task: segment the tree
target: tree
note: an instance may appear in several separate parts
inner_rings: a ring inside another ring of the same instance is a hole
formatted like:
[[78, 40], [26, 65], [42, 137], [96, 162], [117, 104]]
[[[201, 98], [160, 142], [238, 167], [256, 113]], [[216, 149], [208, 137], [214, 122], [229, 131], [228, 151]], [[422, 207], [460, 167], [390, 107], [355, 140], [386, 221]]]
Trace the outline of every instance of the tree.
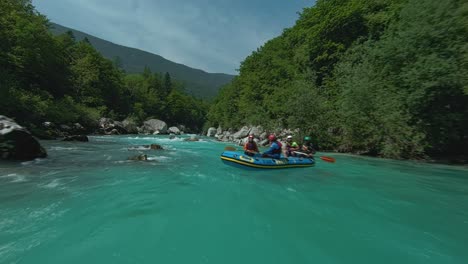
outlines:
[[172, 89], [172, 83], [170, 74], [167, 71], [164, 76], [163, 93], [164, 97], [166, 97], [171, 93]]

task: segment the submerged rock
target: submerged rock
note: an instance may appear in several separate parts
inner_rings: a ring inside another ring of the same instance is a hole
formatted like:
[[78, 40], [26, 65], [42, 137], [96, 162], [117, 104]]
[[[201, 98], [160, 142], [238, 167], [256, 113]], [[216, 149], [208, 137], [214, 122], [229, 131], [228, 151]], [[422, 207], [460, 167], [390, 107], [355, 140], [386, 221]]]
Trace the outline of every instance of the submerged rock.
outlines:
[[184, 139], [184, 141], [199, 141], [199, 137], [198, 139], [196, 136], [192, 136], [189, 138]]
[[27, 130], [16, 123], [11, 119], [4, 116], [0, 116], [0, 159], [19, 160], [32, 160], [36, 158], [45, 158], [47, 154], [44, 148], [40, 144]]
[[88, 142], [89, 140], [87, 136], [85, 135], [74, 135], [72, 136], [67, 136], [62, 140], [65, 141], [73, 141]]
[[142, 154], [134, 156], [127, 158], [130, 160], [143, 161], [147, 161], [148, 159], [146, 154]]
[[164, 150], [164, 149], [161, 145], [157, 144], [153, 144], [149, 145], [143, 145], [139, 146], [129, 147], [128, 150], [137, 150], [141, 151], [142, 150]]
[[162, 146], [158, 144], [152, 144], [148, 147], [150, 147], [150, 149], [155, 150], [163, 150]]

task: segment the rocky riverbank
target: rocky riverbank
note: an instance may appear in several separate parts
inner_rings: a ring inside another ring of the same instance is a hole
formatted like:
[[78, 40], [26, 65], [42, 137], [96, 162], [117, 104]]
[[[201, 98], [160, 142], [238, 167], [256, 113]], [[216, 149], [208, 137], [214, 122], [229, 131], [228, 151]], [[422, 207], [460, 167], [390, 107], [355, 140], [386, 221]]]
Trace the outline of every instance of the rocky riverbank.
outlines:
[[47, 156], [47, 152], [45, 150], [36, 139], [32, 135], [27, 129], [19, 125], [11, 119], [4, 116], [0, 116], [0, 159], [13, 160], [31, 160], [37, 158], [43, 158]]
[[168, 127], [167, 123], [161, 120], [155, 119], [148, 119], [142, 123], [138, 123], [130, 119], [126, 119], [122, 121], [118, 121], [108, 118], [100, 118], [93, 126], [85, 127], [78, 123], [65, 125], [63, 124], [58, 125], [51, 122], [44, 122], [40, 128], [34, 130], [32, 133], [40, 139], [47, 139], [76, 138], [77, 135], [86, 135], [90, 134], [99, 135], [116, 135], [135, 134], [158, 135], [170, 134], [177, 135], [184, 134], [187, 130], [185, 126], [181, 125]]
[[207, 130], [206, 136], [210, 137], [214, 137], [218, 140], [224, 142], [232, 142], [236, 144], [241, 145], [245, 144], [249, 135], [253, 135], [256, 142], [261, 145], [264, 146], [268, 144], [268, 140], [267, 138], [269, 134], [274, 133], [280, 141], [284, 141], [287, 136], [291, 135], [295, 137], [300, 141], [299, 134], [299, 129], [293, 129], [295, 130], [287, 129], [278, 129], [274, 131], [269, 131], [265, 129], [261, 126], [245, 126], [238, 130], [230, 128], [224, 131], [221, 127], [216, 128], [212, 127]]
[[[130, 119], [126, 119], [122, 121], [116, 121], [109, 118], [102, 118], [96, 121], [95, 125], [89, 127], [85, 127], [78, 123], [70, 124], [55, 124], [51, 122], [43, 122], [40, 128], [35, 127], [30, 131], [24, 127], [16, 123], [13, 119], [0, 115], [0, 159], [13, 160], [31, 160], [37, 158], [43, 158], [47, 156], [46, 150], [42, 147], [36, 137], [45, 140], [53, 140], [74, 141], [89, 142], [87, 135], [91, 134], [96, 135], [116, 135], [133, 134], [156, 135], [177, 135], [184, 134], [187, 130], [185, 126], [181, 125], [168, 127], [167, 123], [161, 120], [155, 119], [149, 119], [140, 124]], [[199, 140], [195, 137], [192, 137], [187, 140], [194, 141]]]

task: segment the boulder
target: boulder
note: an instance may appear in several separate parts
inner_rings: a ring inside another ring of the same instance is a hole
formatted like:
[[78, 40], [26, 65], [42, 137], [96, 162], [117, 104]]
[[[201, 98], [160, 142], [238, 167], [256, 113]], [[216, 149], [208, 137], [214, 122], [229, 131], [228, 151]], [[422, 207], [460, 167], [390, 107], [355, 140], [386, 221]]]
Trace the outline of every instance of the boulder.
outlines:
[[89, 140], [87, 136], [85, 135], [73, 135], [71, 136], [67, 136], [62, 140], [65, 141], [73, 141], [88, 142]]
[[158, 132], [158, 134], [166, 134], [167, 132], [167, 124], [163, 121], [156, 119], [150, 119], [146, 121], [145, 121], [142, 128], [143, 132], [146, 133], [155, 134], [153, 133]]
[[51, 122], [47, 121], [42, 123], [43, 128], [55, 128], [55, 124]]
[[267, 139], [262, 139], [264, 140], [260, 141], [259, 146], [267, 146], [269, 144], [269, 140]]
[[182, 134], [187, 131], [186, 127], [183, 125], [179, 125], [177, 126], [181, 132], [181, 134]]
[[79, 123], [74, 123], [72, 127], [72, 133], [75, 134], [81, 134], [86, 132], [86, 129]]
[[85, 128], [79, 123], [74, 123], [73, 125], [73, 129], [76, 130], [84, 130]]
[[112, 119], [108, 118], [100, 118], [98, 122], [99, 127], [105, 129], [112, 125], [115, 122]]
[[138, 134], [138, 128], [136, 122], [131, 119], [127, 119], [129, 118], [126, 119], [121, 122], [123, 128], [130, 134]]
[[252, 127], [249, 133], [254, 135], [256, 137], [260, 137], [260, 136], [264, 131], [262, 127], [260, 126], [256, 126]]
[[223, 133], [223, 131], [221, 127], [219, 126], [216, 131], [216, 135], [219, 135]]
[[19, 160], [32, 160], [36, 158], [44, 158], [48, 155], [45, 150], [35, 138], [24, 128], [15, 123], [13, 120], [8, 118], [4, 116], [0, 116], [0, 159]]
[[105, 131], [105, 134], [108, 135], [118, 135], [122, 134], [117, 129], [113, 128], [113, 129], [108, 130], [110, 131]]
[[[128, 132], [124, 127], [123, 123], [118, 121], [115, 121], [114, 123], [109, 126], [106, 130], [106, 134], [118, 134], [116, 135], [124, 134], [128, 134]], [[118, 132], [115, 132], [116, 131]]]
[[179, 128], [175, 127], [170, 127], [168, 130], [168, 132], [176, 135], [180, 135], [180, 131]]
[[32, 131], [34, 135], [40, 139], [50, 140], [54, 140], [58, 138], [63, 136], [61, 132], [59, 131], [54, 123], [50, 122], [43, 122], [41, 128], [35, 129]]
[[158, 144], [152, 144], [148, 147], [152, 150], [163, 150], [162, 146]]
[[72, 128], [70, 126], [62, 124], [62, 125], [59, 126], [60, 130], [66, 132], [68, 132], [72, 130]]
[[245, 126], [242, 128], [237, 132], [232, 135], [233, 139], [238, 139], [246, 137], [249, 135], [250, 129], [246, 126]]
[[218, 139], [224, 142], [226, 142], [231, 141], [232, 137], [231, 134], [232, 133], [228, 131], [224, 131], [223, 134], [218, 137]]
[[214, 137], [216, 135], [217, 131], [217, 129], [213, 127], [211, 127], [208, 129], [207, 136], [210, 137]]
[[96, 133], [101, 134], [109, 135], [113, 135], [128, 134], [128, 130], [124, 127], [124, 123], [123, 122], [115, 121], [109, 118], [100, 118], [98, 122], [98, 129]]

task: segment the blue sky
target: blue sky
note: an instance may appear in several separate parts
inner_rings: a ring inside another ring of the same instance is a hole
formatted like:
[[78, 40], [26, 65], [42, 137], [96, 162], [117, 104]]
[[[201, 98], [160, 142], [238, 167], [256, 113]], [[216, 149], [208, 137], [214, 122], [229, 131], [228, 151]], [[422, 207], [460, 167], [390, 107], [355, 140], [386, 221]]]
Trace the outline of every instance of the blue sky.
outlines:
[[284, 28], [293, 26], [298, 17], [297, 12], [301, 12], [304, 7], [309, 7], [314, 4], [315, 0], [156, 0], [32, 0], [39, 12], [45, 15], [53, 22], [88, 33], [115, 43], [151, 52], [162, 56], [169, 60], [211, 72], [219, 72], [235, 74], [241, 61], [268, 40], [281, 34]]

